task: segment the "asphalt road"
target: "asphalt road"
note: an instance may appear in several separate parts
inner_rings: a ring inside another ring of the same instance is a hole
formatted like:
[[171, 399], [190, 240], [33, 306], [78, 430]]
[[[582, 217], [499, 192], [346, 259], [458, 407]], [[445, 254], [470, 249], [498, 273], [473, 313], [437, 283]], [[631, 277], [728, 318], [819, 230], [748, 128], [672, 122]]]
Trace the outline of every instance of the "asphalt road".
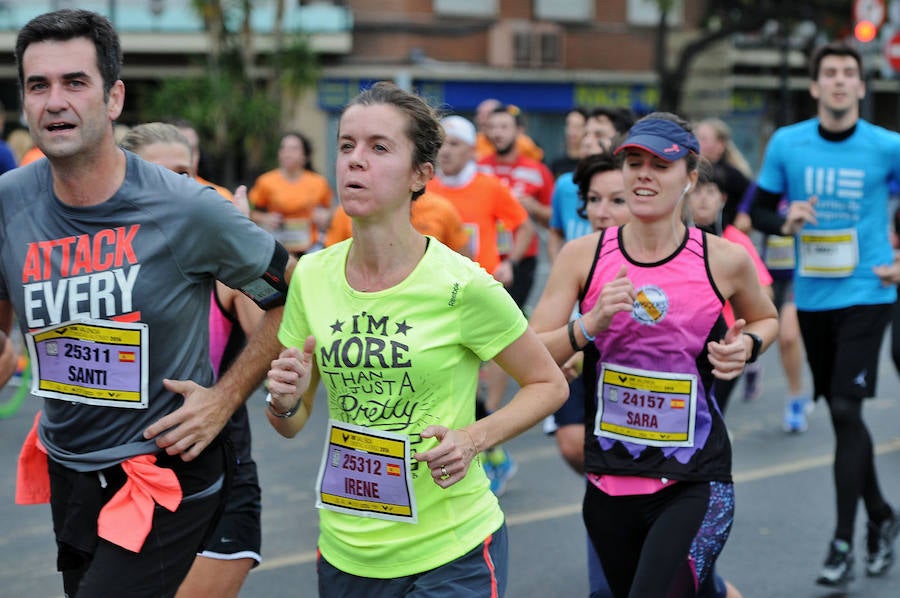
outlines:
[[[719, 571], [740, 589], [745, 598], [824, 598], [838, 595], [814, 583], [835, 524], [831, 465], [834, 440], [824, 403], [810, 415], [808, 432], [798, 435], [785, 434], [780, 427], [786, 386], [775, 348], [762, 356], [764, 389], [762, 397], [752, 402], [742, 402], [742, 384], [735, 389], [726, 418], [733, 436], [736, 517], [731, 536], [719, 561]], [[536, 427], [507, 444], [520, 468], [500, 501], [509, 525], [510, 547], [508, 598], [584, 598], [589, 595], [585, 559], [585, 538], [580, 510], [584, 482], [563, 463], [553, 440]], [[251, 572], [240, 598], [317, 597], [315, 563], [317, 520], [313, 490], [323, 443], [326, 415], [320, 400], [305, 430], [291, 441], [272, 432], [264, 413], [263, 393], [256, 393], [248, 403], [254, 435], [254, 457], [258, 464], [263, 492], [263, 563]], [[19, 448], [40, 404], [30, 398], [15, 416], [0, 422], [0, 597], [50, 598], [63, 596], [61, 578], [55, 570], [55, 551], [48, 507], [14, 505], [15, 468]], [[876, 448], [876, 460], [883, 492], [900, 509], [900, 379], [884, 346], [877, 397], [867, 402], [864, 411]], [[857, 524], [857, 577], [846, 595], [862, 598], [900, 598], [900, 564], [880, 579], [866, 578], [862, 567], [866, 515], [861, 506]], [[540, 260], [535, 282], [538, 289], [547, 276], [547, 260]], [[11, 388], [0, 390], [0, 403], [9, 397]]]
[[[720, 560], [720, 571], [748, 597], [822, 597], [834, 595], [813, 583], [834, 525], [833, 505], [834, 497], [830, 468], [833, 439], [824, 404], [811, 415], [808, 433], [789, 436], [780, 430], [784, 383], [774, 350], [762, 357], [766, 387], [763, 397], [752, 403], [741, 402], [741, 385], [737, 388], [727, 417], [734, 437], [737, 514], [731, 537]], [[553, 442], [536, 427], [508, 444], [520, 467], [501, 502], [508, 519], [511, 544], [509, 598], [584, 597], [587, 593], [583, 530], [580, 519], [581, 480], [564, 466]], [[317, 524], [313, 488], [323, 436], [324, 410], [317, 409], [307, 429], [293, 440], [283, 439], [268, 428], [261, 394], [255, 394], [250, 403], [254, 434], [254, 455], [260, 467], [263, 490], [263, 564], [252, 572], [241, 595], [247, 597], [316, 596], [315, 560]], [[14, 417], [0, 421], [0, 596], [61, 597], [61, 580], [54, 570], [55, 556], [48, 507], [13, 505], [16, 457], [19, 449], [39, 402], [30, 399]], [[900, 382], [888, 358], [883, 359], [878, 396], [866, 404], [865, 413], [874, 437], [883, 490], [900, 506]], [[900, 597], [900, 565], [880, 579], [866, 578], [858, 561], [857, 577], [848, 595], [875, 598]], [[857, 529], [860, 562], [865, 516], [861, 509]], [[0, 400], [9, 396], [8, 388], [0, 393]]]

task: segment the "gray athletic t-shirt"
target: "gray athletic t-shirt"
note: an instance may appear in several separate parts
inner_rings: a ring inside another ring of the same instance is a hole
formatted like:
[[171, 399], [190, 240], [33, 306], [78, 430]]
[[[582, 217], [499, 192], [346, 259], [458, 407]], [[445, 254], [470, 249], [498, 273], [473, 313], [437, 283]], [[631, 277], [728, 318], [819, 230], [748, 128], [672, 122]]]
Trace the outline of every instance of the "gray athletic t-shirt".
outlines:
[[64, 205], [54, 194], [49, 164], [45, 159], [0, 176], [0, 299], [11, 301], [23, 333], [73, 320], [96, 319], [147, 323], [149, 341], [148, 404], [146, 409], [115, 408], [45, 398], [39, 436], [53, 458], [74, 470], [91, 471], [109, 466], [133, 456], [156, 451], [155, 442], [142, 439], [144, 428], [179, 407], [183, 398], [164, 389], [162, 379], [191, 380], [208, 387], [214, 380], [209, 355], [208, 316], [211, 292], [216, 278], [237, 289], [260, 276], [267, 269], [274, 251], [274, 239], [213, 190], [127, 152], [126, 179], [114, 196], [99, 205], [81, 208]]

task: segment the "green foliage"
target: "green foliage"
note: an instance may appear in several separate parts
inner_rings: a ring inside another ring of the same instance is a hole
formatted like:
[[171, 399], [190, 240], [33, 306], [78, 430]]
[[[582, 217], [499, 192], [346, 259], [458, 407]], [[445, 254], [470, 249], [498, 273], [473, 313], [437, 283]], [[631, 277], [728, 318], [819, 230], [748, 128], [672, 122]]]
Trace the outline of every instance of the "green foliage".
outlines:
[[299, 90], [314, 84], [318, 78], [319, 72], [317, 57], [304, 38], [298, 36], [291, 39], [284, 49], [272, 57], [274, 71], [280, 74], [278, 83], [285, 88], [293, 90]]
[[285, 92], [294, 97], [304, 89], [314, 84], [318, 76], [318, 60], [303, 36], [287, 32], [275, 40], [279, 47], [269, 54], [262, 54], [251, 51], [254, 45], [253, 32], [247, 38], [247, 29], [254, 2], [247, 0], [195, 0], [195, 9], [203, 16], [206, 27], [213, 40], [209, 55], [202, 59], [203, 76], [185, 79], [166, 78], [145, 98], [140, 110], [141, 121], [187, 119], [193, 123], [203, 141], [203, 151], [220, 170], [217, 174], [221, 181], [229, 183], [260, 171], [263, 166], [273, 162], [278, 138], [283, 126]]
[[[185, 79], [166, 78], [147, 99], [146, 105], [142, 107], [142, 116], [144, 120], [183, 118], [192, 122], [203, 139], [216, 139], [223, 125], [228, 137], [216, 141], [231, 144], [256, 135], [270, 135], [280, 128], [281, 108], [280, 103], [272, 98], [263, 82], [251, 80], [236, 68], [222, 68], [217, 71], [207, 70], [202, 77]], [[209, 153], [217, 153], [213, 147], [207, 147]]]

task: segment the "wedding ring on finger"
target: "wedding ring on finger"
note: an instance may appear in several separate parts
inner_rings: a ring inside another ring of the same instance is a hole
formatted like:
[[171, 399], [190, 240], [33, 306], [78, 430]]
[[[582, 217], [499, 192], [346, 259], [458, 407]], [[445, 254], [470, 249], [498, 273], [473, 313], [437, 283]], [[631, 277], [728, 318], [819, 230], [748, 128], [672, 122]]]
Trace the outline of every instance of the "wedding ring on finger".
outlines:
[[449, 478], [450, 476], [447, 471], [445, 466], [442, 465], [440, 468], [441, 474], [440, 479], [445, 480]]

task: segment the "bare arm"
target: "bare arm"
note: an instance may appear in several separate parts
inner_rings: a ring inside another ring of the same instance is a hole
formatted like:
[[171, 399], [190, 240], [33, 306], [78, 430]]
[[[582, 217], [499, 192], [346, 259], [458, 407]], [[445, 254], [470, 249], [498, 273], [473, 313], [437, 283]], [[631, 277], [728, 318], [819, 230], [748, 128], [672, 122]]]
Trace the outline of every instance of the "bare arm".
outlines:
[[521, 261], [527, 252], [529, 246], [537, 233], [533, 223], [529, 220], [525, 220], [516, 230], [514, 243], [508, 258], [515, 262]]
[[513, 263], [517, 263], [523, 259], [532, 240], [536, 234], [536, 230], [530, 218], [524, 221], [515, 231], [514, 238], [514, 244], [507, 258], [500, 263], [492, 274], [499, 281], [507, 287], [513, 282]]
[[537, 224], [546, 228], [549, 224], [552, 213], [552, 209], [550, 205], [546, 205], [542, 203], [534, 197], [529, 195], [519, 197], [522, 204]]
[[0, 332], [7, 336], [11, 333], [14, 318], [13, 317], [13, 311], [11, 302], [4, 300], [0, 300]]
[[270, 212], [258, 209], [251, 209], [250, 216], [251, 220], [267, 230], [274, 230], [280, 227], [283, 219], [281, 214], [276, 212]]
[[440, 442], [437, 446], [414, 456], [419, 462], [426, 462], [436, 484], [444, 488], [456, 483], [465, 477], [472, 461], [479, 452], [516, 436], [559, 408], [568, 396], [568, 386], [561, 372], [532, 330], [528, 330], [493, 359], [519, 384], [519, 390], [508, 404], [486, 417], [477, 421], [463, 429], [452, 430], [440, 425], [429, 426], [421, 434], [423, 438], [437, 438]]
[[12, 316], [12, 307], [10, 301], [0, 301], [0, 389], [8, 382], [15, 372], [18, 357], [16, 353], [15, 348], [9, 335], [11, 332], [13, 317]]
[[314, 337], [310, 336], [305, 341], [302, 351], [297, 348], [286, 348], [272, 363], [268, 374], [269, 386], [273, 408], [280, 413], [286, 413], [301, 399], [300, 407], [292, 417], [278, 417], [267, 408], [268, 420], [275, 430], [284, 437], [292, 438], [304, 427], [312, 411], [314, 399], [320, 378], [313, 354], [315, 343]]
[[530, 329], [493, 359], [518, 383], [520, 389], [504, 407], [471, 425], [468, 430], [481, 450], [502, 443], [523, 432], [559, 408], [568, 396], [568, 386], [562, 373], [534, 331]]
[[244, 185], [239, 185], [233, 193], [233, 203], [238, 210], [243, 214], [249, 218], [251, 212], [249, 201], [247, 195], [247, 187]]
[[[193, 460], [214, 440], [234, 412], [252, 393], [260, 385], [273, 359], [278, 355], [282, 348], [277, 336], [283, 313], [283, 306], [265, 312], [260, 325], [250, 337], [244, 349], [215, 385], [209, 388], [203, 387], [192, 381], [176, 380], [163, 380], [166, 389], [183, 395], [186, 399], [181, 407], [154, 423], [145, 430], [144, 437], [148, 439], [155, 438], [158, 446], [171, 455], [180, 454], [185, 461]], [[292, 257], [286, 266], [285, 277], [288, 283], [296, 261]]]
[[505, 286], [509, 287], [513, 281], [513, 264], [523, 259], [536, 233], [535, 227], [527, 211], [508, 187], [495, 178], [495, 191], [501, 212], [498, 212], [498, 225], [501, 221], [505, 229], [513, 232], [513, 244], [506, 259], [499, 263], [491, 274]]
[[555, 261], [565, 241], [562, 231], [551, 227], [549, 230], [547, 240], [547, 247], [548, 255], [552, 265]]
[[[563, 365], [575, 352], [569, 338], [567, 327], [571, 314], [584, 287], [599, 237], [599, 232], [572, 240], [563, 246], [556, 261], [553, 265], [542, 295], [530, 319], [530, 324], [558, 364]], [[577, 333], [580, 345], [584, 342], [579, 329]]]
[[767, 349], [776, 338], [778, 333], [777, 312], [764, 287], [760, 285], [755, 267], [749, 255], [743, 247], [716, 237], [708, 237], [710, 249], [709, 256], [711, 273], [717, 286], [731, 303], [738, 319], [721, 341], [708, 343], [709, 357], [717, 378], [732, 379], [741, 373], [752, 350], [753, 340], [742, 332], [755, 334], [763, 340], [761, 352]]
[[315, 206], [313, 210], [313, 215], [312, 217], [313, 223], [317, 230], [322, 231], [327, 231], [332, 219], [333, 213], [333, 209], [322, 206]]
[[223, 302], [232, 314], [236, 316], [241, 327], [245, 334], [248, 338], [258, 329], [264, 318], [266, 312], [262, 309], [251, 299], [239, 291], [226, 286], [222, 283], [217, 281], [217, 291], [221, 298], [228, 297]]

